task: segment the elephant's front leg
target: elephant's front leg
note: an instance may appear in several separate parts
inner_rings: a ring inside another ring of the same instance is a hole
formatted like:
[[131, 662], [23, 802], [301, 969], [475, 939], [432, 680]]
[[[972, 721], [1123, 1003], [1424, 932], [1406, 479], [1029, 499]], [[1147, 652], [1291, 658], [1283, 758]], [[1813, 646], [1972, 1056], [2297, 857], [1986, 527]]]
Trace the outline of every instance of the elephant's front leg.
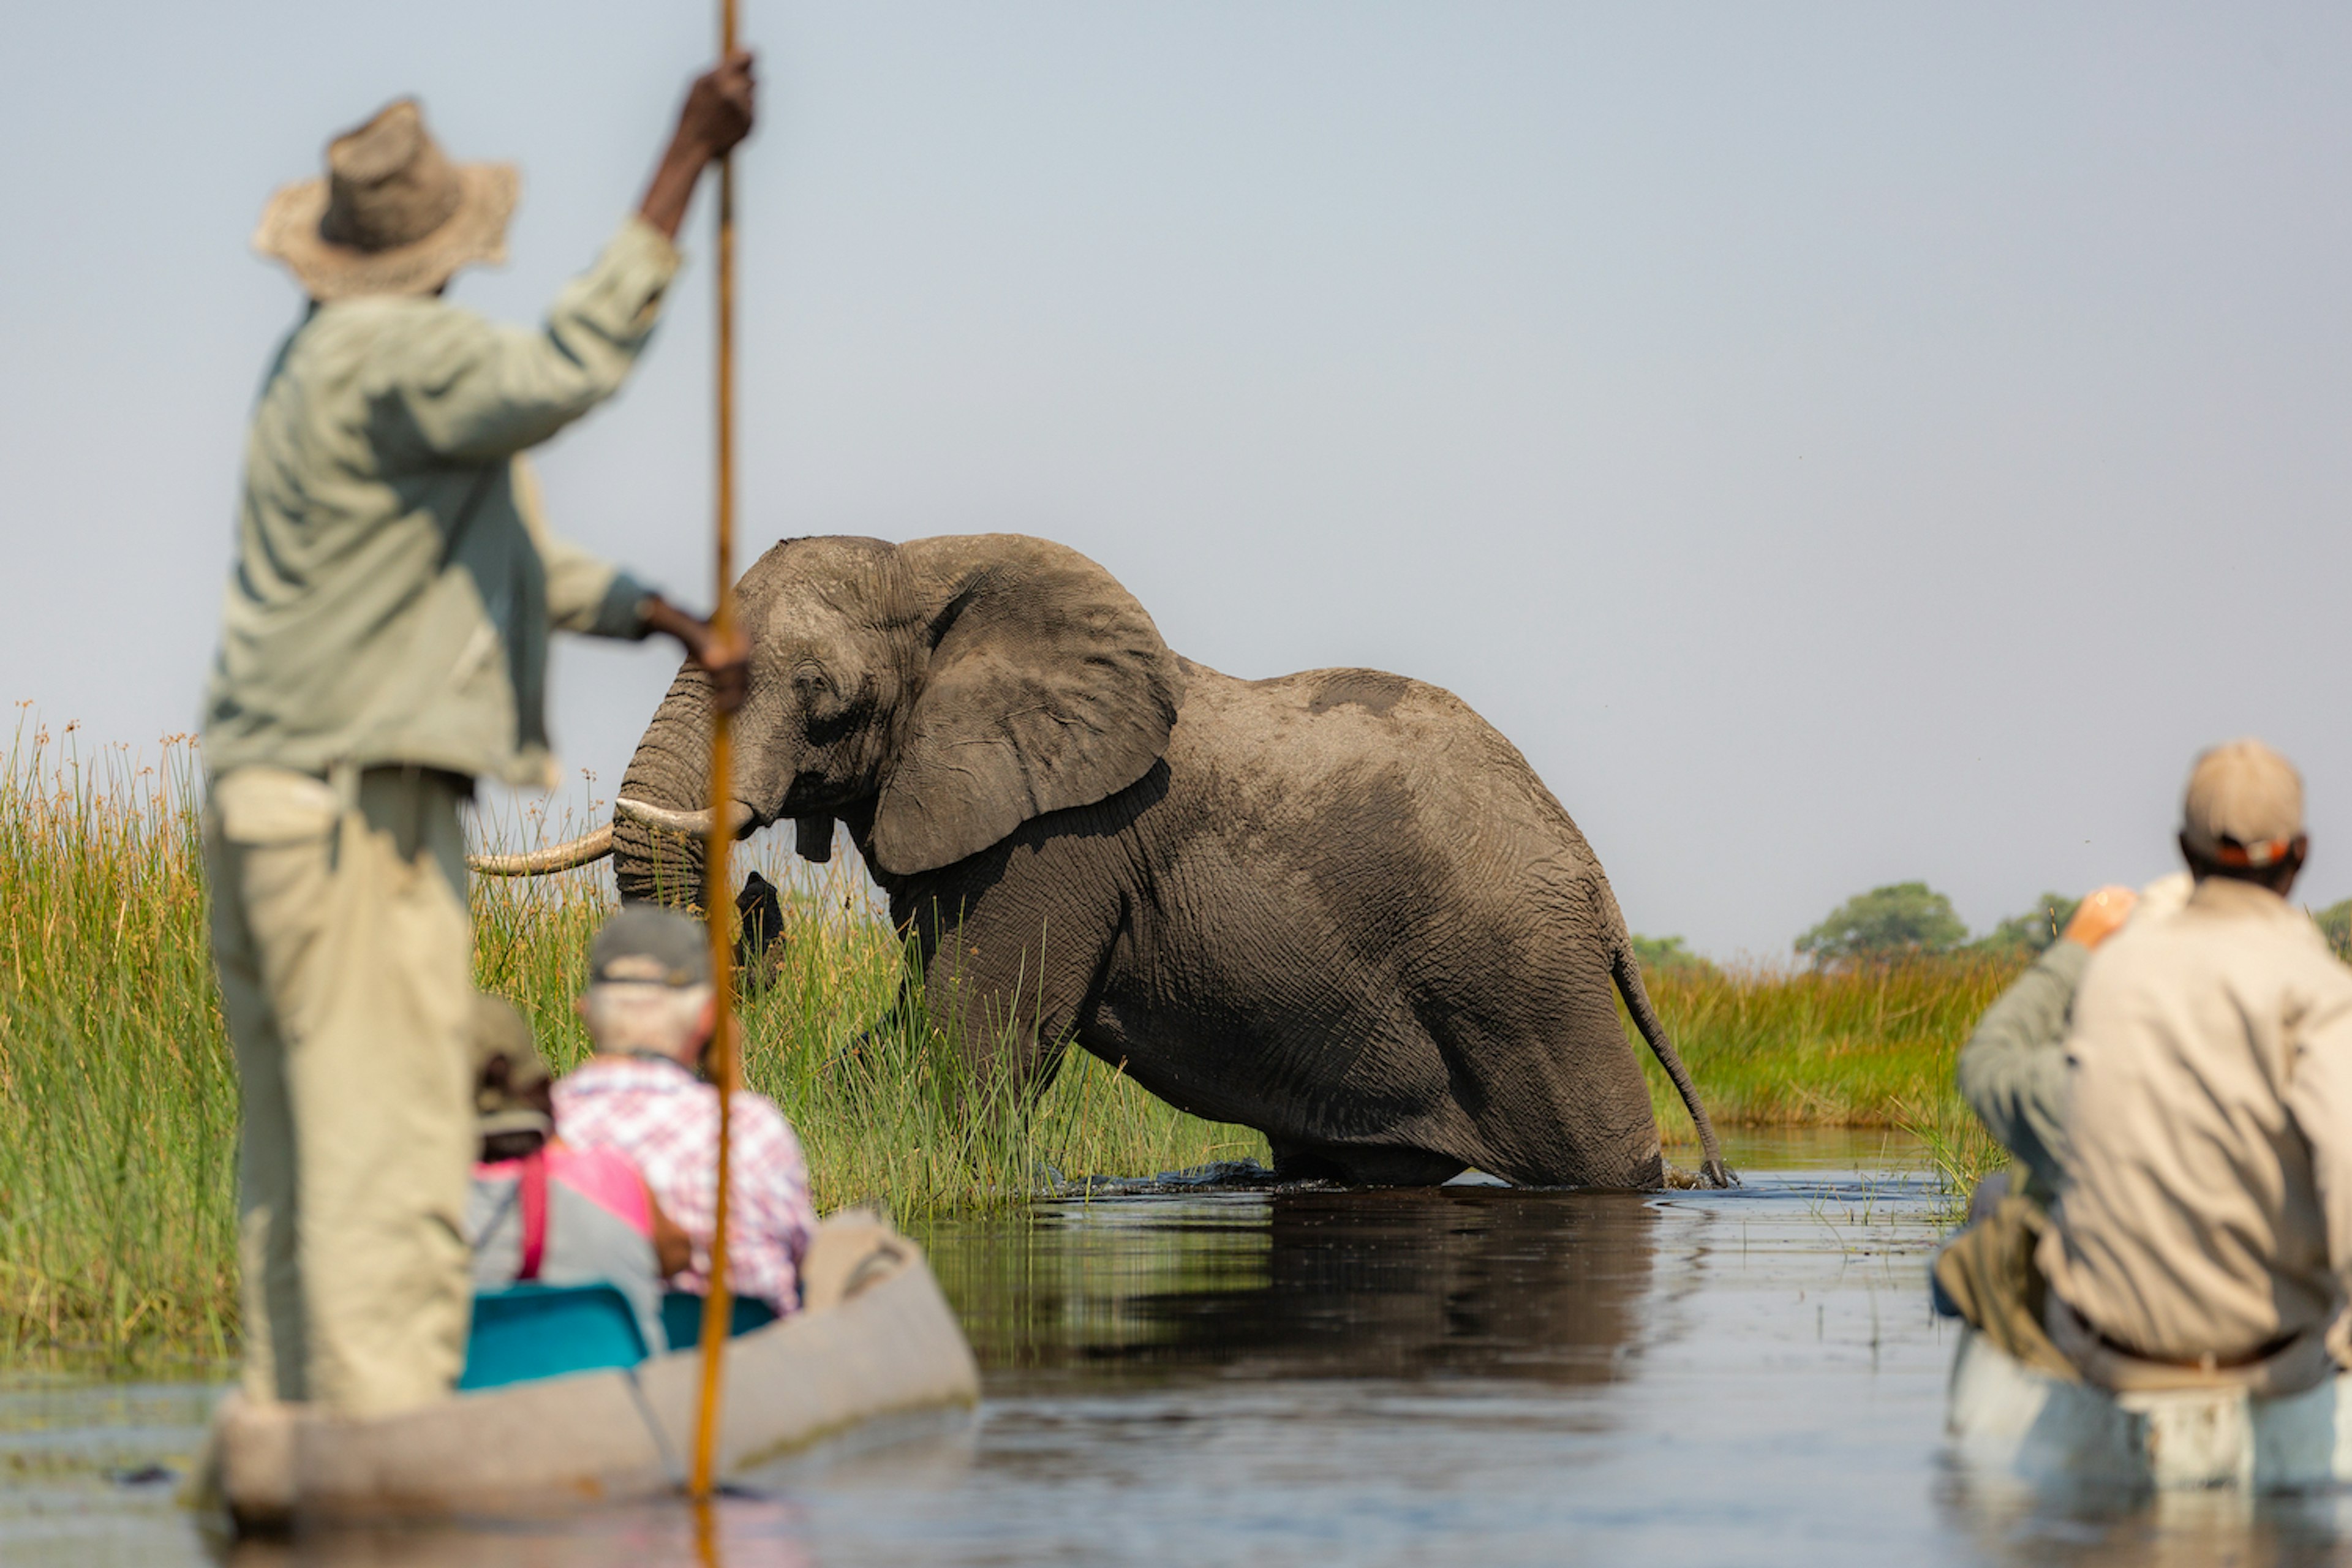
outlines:
[[1094, 921], [1027, 904], [1013, 910], [994, 900], [955, 905], [938, 898], [914, 913], [925, 1008], [978, 1071], [1009, 1070], [1022, 1086], [1055, 1065], [1094, 994], [1109, 937]]

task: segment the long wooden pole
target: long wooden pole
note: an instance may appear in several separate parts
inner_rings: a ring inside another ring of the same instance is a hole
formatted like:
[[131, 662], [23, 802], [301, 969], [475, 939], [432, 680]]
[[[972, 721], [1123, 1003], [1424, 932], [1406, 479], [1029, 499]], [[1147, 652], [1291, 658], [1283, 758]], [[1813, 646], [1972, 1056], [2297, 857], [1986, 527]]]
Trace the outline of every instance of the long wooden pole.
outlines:
[[[710, 791], [704, 901], [711, 947], [716, 1026], [707, 1059], [719, 1103], [715, 1202], [709, 1281], [700, 1342], [701, 1384], [689, 1491], [696, 1501], [707, 1501], [712, 1492], [723, 1382], [723, 1362], [731, 1314], [728, 1271], [729, 1221], [731, 1194], [731, 1106], [738, 1076], [733, 1026], [732, 900], [729, 896], [729, 862], [731, 841], [731, 728], [730, 715], [712, 707]], [[714, 627], [725, 639], [735, 627], [732, 562], [734, 525], [734, 184], [730, 153], [719, 162], [716, 279], [716, 426]], [[738, 46], [737, 0], [720, 0], [720, 58], [731, 57]]]

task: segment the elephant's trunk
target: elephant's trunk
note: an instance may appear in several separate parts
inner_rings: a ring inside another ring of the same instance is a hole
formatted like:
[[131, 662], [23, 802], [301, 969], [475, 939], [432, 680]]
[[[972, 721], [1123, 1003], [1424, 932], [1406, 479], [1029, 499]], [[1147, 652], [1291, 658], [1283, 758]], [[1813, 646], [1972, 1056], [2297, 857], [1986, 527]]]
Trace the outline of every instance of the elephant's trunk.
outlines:
[[[703, 899], [704, 849], [712, 822], [708, 784], [709, 757], [709, 681], [706, 673], [691, 664], [682, 668], [640, 738], [615, 797], [612, 843], [616, 885], [624, 900], [660, 902], [673, 906], [699, 905]], [[761, 771], [773, 748], [739, 721], [739, 756], [726, 820], [730, 836], [740, 840], [765, 824], [774, 808], [755, 804], [768, 794]]]
[[709, 741], [707, 675], [692, 665], [683, 667], [648, 723], [623, 775], [613, 824], [613, 855], [616, 885], [623, 900], [654, 901], [679, 907], [701, 902], [704, 865], [702, 834], [708, 821]]

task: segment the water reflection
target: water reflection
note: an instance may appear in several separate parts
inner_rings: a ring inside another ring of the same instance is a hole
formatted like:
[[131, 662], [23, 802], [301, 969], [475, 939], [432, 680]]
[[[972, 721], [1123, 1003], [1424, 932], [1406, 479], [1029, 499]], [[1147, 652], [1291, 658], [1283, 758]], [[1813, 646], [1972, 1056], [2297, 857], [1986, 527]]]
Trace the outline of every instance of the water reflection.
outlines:
[[1940, 1497], [1940, 1512], [1951, 1531], [1989, 1563], [2065, 1563], [2065, 1568], [2211, 1568], [2218, 1563], [2339, 1563], [2352, 1554], [2352, 1500], [2340, 1493], [2314, 1493], [2294, 1498], [2250, 1498], [2231, 1490], [2151, 1495], [2062, 1495], [1956, 1479]]
[[1213, 1373], [1224, 1378], [1511, 1378], [1574, 1384], [1616, 1379], [1636, 1342], [1640, 1303], [1652, 1285], [1658, 1212], [1641, 1198], [1622, 1194], [1522, 1194], [1496, 1188], [1457, 1187], [1354, 1193], [1288, 1192], [1191, 1200], [1136, 1199], [1056, 1205], [1036, 1215], [1033, 1246], [972, 1248], [959, 1233], [938, 1236], [931, 1252], [986, 1371], [1004, 1376], [1134, 1383]]
[[2345, 1562], [2352, 1551], [2352, 1499], [2338, 1491], [2255, 1499], [2231, 1489], [2154, 1494], [2032, 1488], [1955, 1472], [1939, 1493], [1939, 1512], [1954, 1534], [1988, 1562], [2063, 1564], [2068, 1568], [2210, 1568], [2214, 1565]]
[[580, 1512], [527, 1525], [327, 1536], [214, 1553], [155, 1488], [126, 1484], [148, 1460], [184, 1466], [209, 1396], [172, 1390], [0, 1384], [0, 1562], [87, 1567], [228, 1561], [236, 1568], [701, 1565], [1226, 1562], [1327, 1568], [1340, 1563], [1540, 1562], [2171, 1564], [2343, 1560], [2352, 1503], [2345, 1494], [2246, 1504], [2221, 1495], [2157, 1499], [2041, 1495], [1961, 1473], [1944, 1457], [1941, 1426], [1951, 1334], [1927, 1313], [1920, 1271], [1941, 1225], [1931, 1189], [1811, 1166], [1777, 1174], [1750, 1166], [1746, 1188], [1640, 1198], [1458, 1188], [1395, 1193], [1246, 1193], [1061, 1202], [938, 1226], [924, 1239], [986, 1367], [987, 1404], [959, 1423], [876, 1429], [757, 1473], [698, 1526], [683, 1503]]
[[804, 1526], [800, 1510], [782, 1501], [736, 1498], [703, 1511], [686, 1504], [609, 1511], [593, 1510], [527, 1525], [461, 1528], [352, 1530], [290, 1540], [216, 1543], [215, 1562], [228, 1568], [511, 1568], [522, 1563], [577, 1568], [808, 1568], [814, 1561], [800, 1535]]

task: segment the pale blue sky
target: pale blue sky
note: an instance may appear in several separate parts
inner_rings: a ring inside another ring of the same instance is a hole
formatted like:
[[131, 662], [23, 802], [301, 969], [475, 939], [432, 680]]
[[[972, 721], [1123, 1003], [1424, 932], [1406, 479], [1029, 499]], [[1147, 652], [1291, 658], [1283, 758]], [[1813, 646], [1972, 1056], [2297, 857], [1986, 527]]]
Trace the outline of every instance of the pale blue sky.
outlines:
[[[1241, 676], [1368, 663], [1449, 686], [1517, 742], [1595, 842], [1633, 923], [1719, 953], [1772, 954], [1845, 894], [1894, 879], [1927, 879], [1979, 930], [2040, 892], [2166, 870], [2177, 790], [2198, 744], [2253, 731], [2287, 749], [2311, 780], [2315, 902], [2352, 893], [2352, 740], [2342, 708], [2352, 415], [2352, 12], [2324, 6], [745, 4], [765, 65], [767, 121], [743, 156], [743, 508], [748, 537], [1022, 530], [1069, 542], [1118, 573], [1181, 652]], [[136, 744], [192, 725], [226, 566], [246, 405], [299, 298], [246, 243], [269, 189], [314, 169], [325, 136], [412, 90], [456, 154], [520, 160], [526, 184], [506, 270], [466, 275], [454, 297], [488, 312], [530, 318], [634, 202], [687, 74], [709, 53], [709, 6], [643, 3], [336, 5], [18, 6], [0, 61], [0, 439], [13, 612], [0, 622], [0, 695]], [[638, 379], [542, 459], [558, 526], [698, 602], [707, 597], [708, 268], [706, 241]], [[613, 781], [670, 671], [664, 653], [571, 645], [557, 660], [556, 731], [567, 761]]]

